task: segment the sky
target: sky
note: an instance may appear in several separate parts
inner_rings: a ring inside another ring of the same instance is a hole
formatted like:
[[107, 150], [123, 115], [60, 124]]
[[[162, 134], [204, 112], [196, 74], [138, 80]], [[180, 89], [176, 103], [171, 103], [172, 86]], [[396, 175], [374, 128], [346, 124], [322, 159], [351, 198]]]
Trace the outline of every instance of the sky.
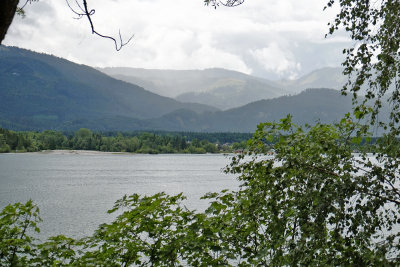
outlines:
[[[7, 34], [3, 44], [55, 55], [77, 63], [97, 67], [127, 67], [157, 69], [192, 69], [225, 68], [269, 79], [294, 79], [320, 68], [327, 67], [339, 67], [343, 59], [342, 50], [350, 44], [349, 40], [343, 32], [325, 39], [328, 28], [327, 23], [332, 21], [339, 10], [335, 7], [322, 11], [327, 0], [247, 0], [241, 5], [233, 8], [220, 6], [216, 9], [205, 6], [203, 0], [88, 0], [89, 8], [96, 10], [92, 18], [97, 31], [103, 34], [118, 37], [119, 30], [125, 40], [134, 35], [130, 43], [117, 52], [112, 42], [91, 34], [89, 23], [85, 18], [77, 19], [64, 0], [40, 0], [27, 6], [25, 19], [19, 16], [15, 18]], [[72, 7], [77, 7], [75, 0], [69, 0]]]

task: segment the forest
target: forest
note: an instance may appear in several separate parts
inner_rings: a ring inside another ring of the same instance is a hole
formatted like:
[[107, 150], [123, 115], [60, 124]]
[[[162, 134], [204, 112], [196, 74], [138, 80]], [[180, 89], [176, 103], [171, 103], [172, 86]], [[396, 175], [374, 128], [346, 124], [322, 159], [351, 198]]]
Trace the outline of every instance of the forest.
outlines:
[[45, 150], [89, 150], [109, 152], [124, 152], [149, 154], [170, 153], [193, 153], [197, 154], [210, 153], [227, 153], [233, 150], [244, 149], [246, 146], [247, 140], [251, 138], [251, 134], [233, 133], [189, 133], [167, 132], [135, 132], [125, 133], [115, 132], [97, 133], [93, 132], [89, 129], [83, 128], [75, 132], [62, 133], [58, 131], [48, 130], [41, 132], [25, 131], [27, 132], [17, 132], [0, 128], [0, 153], [15, 152], [35, 152]]

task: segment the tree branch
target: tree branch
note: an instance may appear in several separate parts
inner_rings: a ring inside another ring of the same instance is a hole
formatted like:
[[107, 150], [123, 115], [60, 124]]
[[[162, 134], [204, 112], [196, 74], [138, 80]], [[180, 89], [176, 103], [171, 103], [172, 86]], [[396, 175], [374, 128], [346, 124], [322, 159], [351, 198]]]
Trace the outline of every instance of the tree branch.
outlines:
[[238, 6], [244, 3], [245, 0], [223, 0], [225, 1], [217, 0], [205, 0], [205, 4], [208, 5], [210, 5], [216, 8], [216, 7], [220, 5], [220, 4], [227, 7], [233, 7]]
[[95, 9], [90, 9], [89, 10], [88, 5], [86, 0], [82, 0], [83, 7], [79, 4], [77, 0], [75, 0], [76, 5], [77, 5], [80, 10], [80, 11], [75, 10], [71, 5], [70, 6], [69, 0], [66, 0], [68, 6], [74, 14], [75, 13], [78, 17], [75, 19], [80, 19], [84, 17], [88, 19], [92, 32], [92, 34], [94, 34], [103, 38], [109, 39], [113, 41], [115, 46], [116, 51], [119, 51], [126, 45], [131, 41], [134, 36], [133, 34], [126, 42], [123, 41], [122, 36], [120, 30], [119, 31], [119, 41], [112, 37], [107, 35], [104, 35], [96, 31], [92, 20], [92, 17], [95, 13]]
[[225, 2], [220, 1], [221, 4], [228, 7], [233, 7], [238, 6], [244, 3], [244, 0], [228, 0]]
[[36, 2], [39, 0], [26, 0], [25, 4], [21, 7], [18, 9], [22, 9], [21, 10], [25, 8], [25, 7], [28, 3], [31, 4], [32, 2]]

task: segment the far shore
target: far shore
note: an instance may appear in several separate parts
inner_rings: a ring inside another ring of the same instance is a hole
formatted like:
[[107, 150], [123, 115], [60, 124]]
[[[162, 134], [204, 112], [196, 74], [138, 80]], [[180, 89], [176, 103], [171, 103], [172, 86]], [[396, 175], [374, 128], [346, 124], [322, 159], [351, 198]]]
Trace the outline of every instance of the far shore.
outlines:
[[[70, 154], [89, 155], [106, 154], [134, 154], [136, 153], [122, 152], [109, 152], [90, 150], [41, 150], [43, 151], [31, 152], [20, 152], [22, 153], [42, 154], [53, 154], [57, 155]], [[15, 152], [18, 153], [20, 153], [19, 152]]]
[[[77, 155], [102, 155], [106, 154], [113, 155], [129, 155], [136, 154], [147, 155], [151, 155], [151, 153], [147, 153], [125, 152], [108, 152], [104, 151], [88, 150], [44, 150], [40, 151], [33, 152], [19, 151], [15, 151], [4, 153], [0, 153], [1, 154], [43, 154], [64, 155], [72, 154]], [[203, 153], [206, 154], [232, 154], [230, 153], [222, 152], [220, 153]], [[195, 153], [166, 153], [169, 154], [197, 154]], [[164, 154], [162, 153], [157, 153], [160, 154]]]

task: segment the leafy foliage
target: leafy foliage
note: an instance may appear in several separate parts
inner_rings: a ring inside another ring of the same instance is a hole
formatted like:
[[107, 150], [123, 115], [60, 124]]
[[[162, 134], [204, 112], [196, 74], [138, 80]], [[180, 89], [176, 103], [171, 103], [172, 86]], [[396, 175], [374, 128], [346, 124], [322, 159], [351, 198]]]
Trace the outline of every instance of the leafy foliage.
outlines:
[[[344, 49], [343, 52], [347, 57], [343, 64], [345, 68], [343, 73], [354, 79], [349, 79], [343, 90], [352, 92], [355, 100], [360, 89], [363, 84], [367, 85], [367, 89], [366, 100], [355, 108], [360, 116], [371, 115], [371, 123], [379, 122], [378, 117], [379, 110], [385, 101], [384, 95], [388, 94], [390, 96], [389, 100], [392, 105], [392, 111], [390, 115], [391, 121], [389, 124], [389, 128], [398, 132], [396, 125], [400, 119], [400, 80], [398, 79], [400, 75], [400, 43], [399, 39], [400, 19], [400, 2], [395, 0], [381, 1], [343, 0], [329, 0], [327, 7], [332, 7], [336, 2], [340, 7], [340, 11], [333, 22], [329, 24], [330, 27], [329, 34], [334, 34], [335, 32], [343, 29], [348, 32], [354, 43], [352, 47]], [[373, 107], [366, 107], [364, 102], [369, 99], [373, 99]]]
[[[390, 165], [398, 161], [397, 156], [375, 157], [364, 154], [361, 158], [351, 153], [354, 146], [351, 134], [357, 127], [347, 117], [339, 124], [334, 126], [320, 124], [305, 131], [300, 127], [293, 125], [288, 117], [280, 123], [269, 123], [261, 124], [256, 132], [250, 149], [253, 156], [251, 160], [241, 156], [235, 159], [227, 170], [239, 174], [242, 185], [240, 191], [218, 195], [213, 213], [216, 218], [241, 218], [230, 222], [232, 246], [236, 248], [236, 259], [243, 261], [243, 266], [266, 265], [280, 266], [285, 265], [331, 265], [335, 266], [350, 265], [381, 265], [399, 257], [400, 218], [399, 213], [399, 193], [397, 168]], [[277, 141], [274, 146], [276, 154], [275, 159], [267, 159], [260, 153], [271, 139]], [[384, 150], [389, 148], [381, 143], [379, 148]], [[227, 206], [225, 199], [231, 199]], [[387, 169], [387, 164], [393, 167]]]
[[[341, 122], [335, 125], [324, 124], [303, 128], [293, 124], [290, 116], [277, 123], [261, 123], [249, 144], [249, 153], [236, 156], [225, 171], [238, 174], [241, 184], [238, 190], [207, 194], [204, 198], [211, 202], [205, 213], [187, 210], [181, 203], [185, 198], [181, 195], [169, 196], [164, 193], [141, 197], [137, 194], [122, 197], [109, 212], [119, 214], [112, 223], [100, 225], [93, 235], [78, 241], [62, 236], [54, 237], [42, 244], [37, 244], [28, 239], [21, 243], [9, 241], [13, 244], [18, 244], [17, 259], [49, 266], [55, 263], [59, 265], [142, 266], [256, 266], [260, 265], [289, 266], [301, 265], [314, 266], [328, 265], [337, 266], [355, 265], [360, 266], [391, 265], [400, 258], [400, 190], [399, 185], [400, 143], [388, 134], [371, 145], [377, 154], [353, 154], [353, 149], [362, 146], [362, 139], [369, 140], [369, 134], [364, 127], [354, 122], [348, 114]], [[276, 153], [274, 157], [266, 157], [263, 152], [270, 149], [272, 143]], [[12, 245], [8, 246], [4, 255], [10, 255]], [[10, 222], [2, 219], [3, 229]], [[11, 211], [22, 204], [6, 208]], [[26, 250], [31, 257], [23, 257]]]
[[31, 231], [39, 232], [39, 229], [36, 224], [41, 221], [38, 207], [31, 201], [29, 201], [25, 204], [18, 203], [6, 206], [0, 213], [0, 266], [21, 266], [26, 265], [36, 252], [35, 246], [32, 246], [33, 239]]
[[134, 264], [138, 266], [174, 266], [179, 263], [178, 257], [183, 253], [184, 247], [186, 227], [193, 217], [193, 213], [180, 206], [180, 202], [185, 199], [181, 194], [174, 196], [168, 196], [162, 192], [152, 196], [140, 198], [140, 195], [135, 194], [117, 201], [114, 208], [108, 212], [112, 213], [122, 208], [125, 210], [115, 221], [110, 224], [102, 224], [93, 236], [87, 240], [86, 246], [90, 248], [83, 256], [81, 260], [84, 264], [114, 266], [128, 266]]

